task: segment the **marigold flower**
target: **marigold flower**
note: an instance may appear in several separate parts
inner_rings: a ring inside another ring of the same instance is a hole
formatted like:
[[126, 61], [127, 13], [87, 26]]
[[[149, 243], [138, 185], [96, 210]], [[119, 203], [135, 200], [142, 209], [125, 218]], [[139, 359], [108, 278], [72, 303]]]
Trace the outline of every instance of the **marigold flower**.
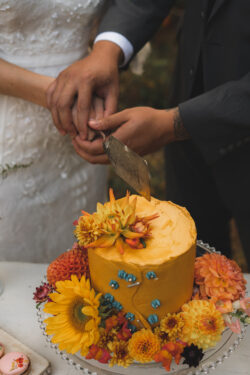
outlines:
[[244, 297], [246, 286], [245, 287], [246, 282], [240, 269], [236, 262], [227, 258], [223, 255], [214, 253], [212, 254], [205, 254], [204, 256], [196, 258], [195, 265], [195, 283], [200, 286], [200, 294], [203, 299], [211, 298], [215, 302], [219, 300], [226, 301], [228, 300], [232, 302]]
[[220, 339], [221, 338], [221, 334], [225, 327], [223, 318], [221, 313], [216, 309], [215, 305], [211, 301], [201, 300], [193, 300], [182, 306], [182, 316], [184, 320], [184, 325], [180, 337], [181, 340], [187, 343], [196, 345], [200, 348], [205, 349], [215, 346]]
[[111, 366], [111, 367], [116, 364], [116, 365], [125, 367], [125, 368], [129, 366], [133, 361], [133, 359], [130, 354], [128, 349], [128, 345], [127, 342], [123, 341], [118, 341], [110, 344], [109, 347], [112, 353], [112, 357], [110, 363], [109, 361], [109, 366]]
[[168, 313], [165, 317], [161, 319], [160, 326], [161, 331], [163, 331], [167, 333], [169, 338], [169, 341], [174, 341], [179, 337], [183, 327], [184, 323], [181, 313], [175, 314]]
[[159, 352], [160, 348], [160, 342], [159, 338], [155, 335], [154, 335], [152, 331], [148, 329], [142, 329], [142, 330], [135, 332], [130, 340], [129, 339], [128, 347], [130, 355], [136, 360], [142, 363], [150, 362], [153, 358], [156, 353]]
[[168, 334], [166, 332], [162, 331], [160, 327], [155, 327], [154, 332], [155, 336], [156, 334], [157, 336], [160, 340], [161, 344], [163, 345], [170, 341]]

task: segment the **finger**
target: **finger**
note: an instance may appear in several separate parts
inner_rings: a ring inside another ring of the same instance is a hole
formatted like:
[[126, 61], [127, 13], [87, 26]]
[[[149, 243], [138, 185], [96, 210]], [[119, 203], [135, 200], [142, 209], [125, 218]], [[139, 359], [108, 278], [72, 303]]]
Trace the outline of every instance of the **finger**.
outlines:
[[103, 144], [103, 140], [100, 138], [97, 139], [91, 142], [87, 141], [83, 141], [78, 135], [75, 139], [76, 144], [85, 152], [91, 155], [100, 155], [104, 153]]
[[88, 122], [90, 127], [96, 130], [104, 130], [102, 131], [115, 129], [117, 128], [123, 124], [124, 124], [129, 120], [128, 115], [126, 111], [122, 111], [120, 112], [104, 118], [100, 120], [94, 120], [92, 119]]
[[106, 154], [96, 155], [91, 155], [82, 150], [75, 140], [72, 140], [72, 143], [77, 154], [87, 161], [92, 164], [108, 164], [109, 162], [109, 161]]
[[77, 115], [78, 131], [82, 140], [88, 139], [87, 138], [87, 125], [91, 108], [91, 102], [92, 94], [89, 88], [81, 88], [83, 89], [79, 90], [77, 104]]
[[[88, 125], [87, 127], [87, 141], [93, 141], [94, 137], [95, 139], [96, 134], [97, 134], [95, 130], [91, 129]], [[90, 112], [90, 119], [94, 119], [96, 118], [96, 114], [93, 106], [93, 102], [92, 105]]]
[[55, 104], [56, 102], [56, 94], [55, 94], [57, 86], [58, 81], [56, 79], [49, 87], [46, 94], [47, 96], [47, 100], [48, 108], [50, 109], [54, 125], [60, 133], [62, 135], [66, 135], [66, 133], [64, 129], [63, 129], [59, 119], [57, 109]]
[[103, 99], [102, 99], [98, 97], [94, 97], [93, 104], [94, 113], [94, 117], [91, 116], [90, 118], [92, 119], [93, 118], [97, 120], [102, 119], [104, 116], [104, 104]]
[[75, 99], [76, 91], [75, 87], [71, 85], [65, 85], [63, 90], [61, 93], [57, 103], [57, 107], [59, 120], [63, 128], [66, 132], [72, 136], [76, 136], [77, 134], [77, 130], [75, 126], [73, 121], [72, 110], [74, 103]]
[[118, 88], [112, 88], [105, 99], [104, 106], [105, 110], [104, 111], [104, 117], [108, 116], [116, 112], [117, 111], [118, 99], [119, 91], [118, 93]]

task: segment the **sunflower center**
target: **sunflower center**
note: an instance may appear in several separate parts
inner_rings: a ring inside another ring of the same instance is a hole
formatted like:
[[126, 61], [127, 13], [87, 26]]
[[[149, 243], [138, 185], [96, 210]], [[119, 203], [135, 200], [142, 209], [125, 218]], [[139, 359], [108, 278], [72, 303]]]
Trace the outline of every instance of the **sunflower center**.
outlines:
[[75, 299], [70, 307], [71, 315], [71, 320], [74, 327], [78, 330], [84, 330], [84, 328], [87, 322], [90, 318], [90, 317], [82, 313], [82, 309], [85, 305], [82, 300], [81, 298], [76, 298], [78, 299]]

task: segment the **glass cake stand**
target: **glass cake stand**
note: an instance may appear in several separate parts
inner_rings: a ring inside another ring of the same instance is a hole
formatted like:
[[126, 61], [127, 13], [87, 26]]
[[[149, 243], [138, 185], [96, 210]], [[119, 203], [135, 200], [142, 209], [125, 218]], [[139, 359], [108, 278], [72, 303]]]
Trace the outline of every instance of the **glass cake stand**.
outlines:
[[[45, 314], [42, 310], [43, 304], [38, 307], [37, 313], [38, 321], [43, 334], [53, 350], [64, 360], [71, 366], [75, 367], [80, 373], [88, 375], [153, 375], [164, 375], [168, 374], [183, 375], [205, 375], [214, 369], [232, 354], [236, 349], [244, 337], [246, 330], [246, 326], [242, 326], [240, 334], [235, 334], [228, 328], [224, 330], [221, 341], [213, 348], [205, 351], [205, 354], [198, 367], [195, 368], [180, 364], [178, 366], [172, 361], [171, 370], [168, 372], [162, 367], [160, 363], [152, 362], [145, 364], [135, 362], [127, 368], [116, 366], [110, 367], [106, 364], [102, 364], [95, 360], [87, 360], [79, 354], [71, 355], [63, 351], [59, 350], [56, 344], [51, 343], [51, 337], [46, 334], [45, 329], [46, 325], [42, 322], [45, 318]], [[220, 253], [214, 247], [210, 247], [209, 245], [198, 240], [197, 243], [197, 256], [200, 256], [207, 252], [211, 253], [213, 252]]]

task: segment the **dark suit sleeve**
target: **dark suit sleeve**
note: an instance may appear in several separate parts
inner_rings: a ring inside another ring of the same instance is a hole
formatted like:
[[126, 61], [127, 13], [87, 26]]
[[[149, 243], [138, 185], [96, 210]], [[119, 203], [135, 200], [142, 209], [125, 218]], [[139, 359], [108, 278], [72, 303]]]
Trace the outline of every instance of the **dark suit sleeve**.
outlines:
[[98, 30], [98, 33], [109, 31], [120, 33], [130, 41], [134, 48], [134, 52], [137, 53], [142, 47], [152, 36], [168, 13], [174, 1], [175, 0], [113, 0], [102, 20]]
[[208, 164], [212, 164], [222, 157], [249, 142], [250, 148], [250, 72], [241, 79], [237, 81], [231, 81], [214, 89], [194, 98], [180, 104], [179, 108], [184, 127], [186, 128], [194, 142], [200, 150], [205, 158]]

